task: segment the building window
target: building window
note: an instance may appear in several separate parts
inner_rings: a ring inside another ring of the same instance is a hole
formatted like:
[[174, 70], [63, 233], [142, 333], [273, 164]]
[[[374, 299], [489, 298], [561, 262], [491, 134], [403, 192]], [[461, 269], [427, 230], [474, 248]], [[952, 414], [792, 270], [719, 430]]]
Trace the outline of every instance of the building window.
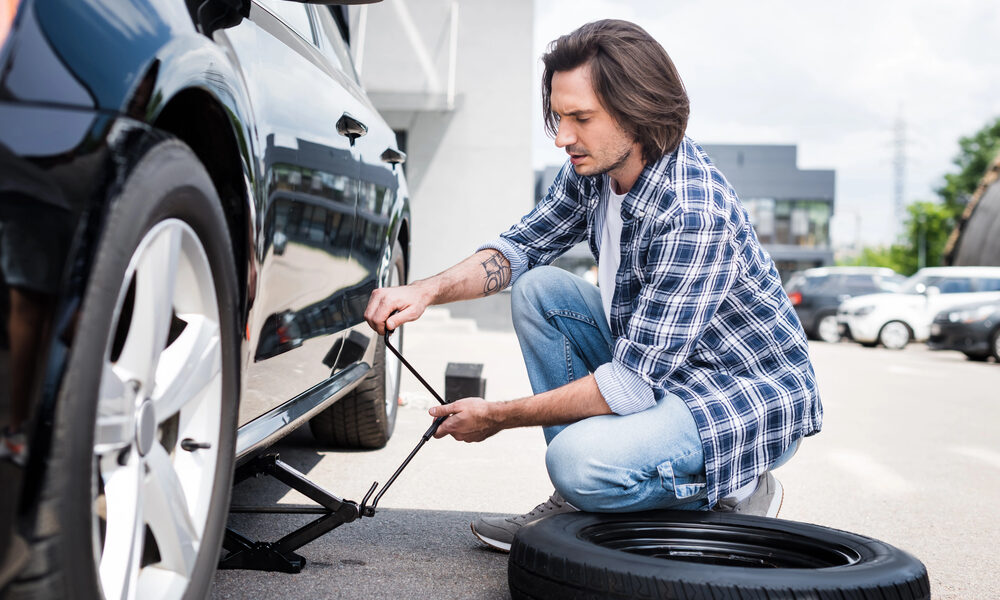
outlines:
[[759, 240], [764, 244], [773, 244], [790, 245], [814, 248], [830, 248], [829, 227], [831, 212], [831, 204], [825, 201], [815, 200], [778, 200], [770, 198], [749, 198], [744, 203]]

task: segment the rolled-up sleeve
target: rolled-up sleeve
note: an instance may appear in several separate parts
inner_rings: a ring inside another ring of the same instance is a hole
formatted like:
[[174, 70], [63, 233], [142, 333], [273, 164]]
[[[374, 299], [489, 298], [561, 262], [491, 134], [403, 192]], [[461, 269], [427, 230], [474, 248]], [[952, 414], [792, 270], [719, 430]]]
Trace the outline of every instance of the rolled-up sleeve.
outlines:
[[594, 372], [595, 380], [602, 395], [609, 408], [616, 414], [624, 415], [642, 411], [655, 406], [656, 399], [651, 385], [639, 375], [619, 362], [614, 360], [598, 367]]

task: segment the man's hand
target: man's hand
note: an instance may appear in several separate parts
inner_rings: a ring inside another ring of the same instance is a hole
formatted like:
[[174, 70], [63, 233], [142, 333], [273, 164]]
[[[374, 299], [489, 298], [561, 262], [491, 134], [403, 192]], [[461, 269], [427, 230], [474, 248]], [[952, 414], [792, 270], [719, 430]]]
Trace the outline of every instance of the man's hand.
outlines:
[[459, 400], [449, 404], [429, 408], [430, 415], [436, 418], [446, 415], [450, 415], [439, 427], [433, 437], [438, 438], [451, 434], [457, 441], [474, 442], [482, 441], [498, 432], [503, 428], [490, 409], [491, 405], [483, 399], [471, 397]]
[[380, 335], [385, 335], [386, 327], [390, 330], [394, 330], [404, 323], [416, 320], [424, 311], [430, 303], [430, 296], [423, 285], [418, 282], [411, 285], [376, 289], [372, 292], [364, 316], [369, 325]]

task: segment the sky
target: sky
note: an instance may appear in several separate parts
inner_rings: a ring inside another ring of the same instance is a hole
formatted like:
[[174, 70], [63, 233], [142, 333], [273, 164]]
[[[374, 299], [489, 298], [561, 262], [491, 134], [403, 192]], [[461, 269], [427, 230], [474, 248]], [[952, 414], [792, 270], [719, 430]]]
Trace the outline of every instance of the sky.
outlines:
[[[960, 139], [1000, 116], [1000, 3], [993, 0], [930, 1], [926, 0], [847, 0], [842, 2], [645, 0], [535, 0], [534, 55], [539, 58], [550, 41], [584, 23], [603, 18], [622, 18], [639, 24], [663, 45], [680, 72], [692, 104], [687, 133], [698, 143], [796, 144], [799, 169], [836, 169], [836, 197], [831, 231], [835, 247], [852, 244], [877, 245], [892, 243], [899, 231], [899, 220], [894, 216], [896, 124], [900, 117], [904, 123], [905, 173], [903, 202], [938, 199], [933, 190], [943, 184], [943, 174], [957, 170], [952, 163]], [[542, 131], [540, 98], [535, 98], [533, 155], [536, 168], [565, 162], [565, 156]], [[536, 61], [536, 80], [540, 77], [540, 61]]]

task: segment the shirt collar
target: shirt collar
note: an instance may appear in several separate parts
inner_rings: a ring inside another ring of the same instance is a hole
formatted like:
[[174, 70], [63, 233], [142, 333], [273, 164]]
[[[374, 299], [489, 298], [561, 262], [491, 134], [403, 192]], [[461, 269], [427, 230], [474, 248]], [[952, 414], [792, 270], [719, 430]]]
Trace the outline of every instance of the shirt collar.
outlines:
[[[646, 164], [642, 171], [623, 201], [622, 206], [623, 216], [630, 218], [642, 218], [657, 211], [663, 188], [670, 184], [670, 174], [674, 168], [680, 147], [675, 151], [665, 155], [655, 162]], [[601, 178], [603, 187], [609, 190], [611, 186], [610, 177], [605, 173]], [[685, 145], [682, 140], [681, 146]]]

